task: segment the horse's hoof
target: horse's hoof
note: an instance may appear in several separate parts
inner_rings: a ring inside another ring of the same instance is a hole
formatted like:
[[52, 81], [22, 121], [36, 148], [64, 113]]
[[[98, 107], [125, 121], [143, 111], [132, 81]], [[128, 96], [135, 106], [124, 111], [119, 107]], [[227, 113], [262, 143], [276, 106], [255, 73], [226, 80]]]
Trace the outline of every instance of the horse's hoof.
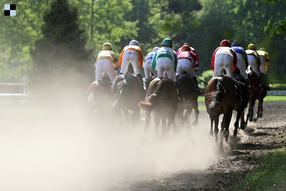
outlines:
[[249, 121], [252, 122], [253, 120], [253, 118], [249, 118]]
[[257, 122], [257, 118], [254, 118], [253, 121], [256, 122]]
[[223, 131], [222, 133], [224, 137], [228, 137], [229, 133], [228, 131]]
[[259, 116], [261, 119], [263, 117], [263, 113], [260, 113]]
[[241, 130], [245, 130], [246, 128], [246, 123], [241, 123], [241, 127], [240, 128]]

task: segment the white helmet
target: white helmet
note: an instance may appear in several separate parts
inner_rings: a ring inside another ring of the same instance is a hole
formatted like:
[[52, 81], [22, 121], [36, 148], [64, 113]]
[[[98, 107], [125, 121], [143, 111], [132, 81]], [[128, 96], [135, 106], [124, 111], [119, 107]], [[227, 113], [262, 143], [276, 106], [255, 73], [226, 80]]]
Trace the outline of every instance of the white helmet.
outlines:
[[129, 43], [129, 45], [133, 45], [138, 46], [138, 41], [134, 40], [131, 40]]
[[154, 47], [152, 51], [152, 52], [156, 52], [159, 48], [160, 47]]

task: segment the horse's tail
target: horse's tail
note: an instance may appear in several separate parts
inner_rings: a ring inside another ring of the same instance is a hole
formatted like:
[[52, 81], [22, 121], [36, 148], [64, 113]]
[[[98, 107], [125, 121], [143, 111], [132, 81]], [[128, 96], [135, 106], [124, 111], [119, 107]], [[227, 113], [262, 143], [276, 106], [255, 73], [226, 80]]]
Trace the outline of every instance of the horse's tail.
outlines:
[[217, 81], [215, 92], [214, 90], [210, 95], [211, 103], [210, 101], [209, 108], [211, 109], [216, 108], [220, 103], [221, 102], [224, 90], [223, 79], [222, 77], [218, 77], [220, 78], [216, 78], [216, 82]]
[[155, 94], [151, 94], [147, 99], [147, 101], [143, 101], [139, 103], [139, 107], [143, 108], [142, 109], [151, 111], [154, 107], [156, 104], [157, 96]]
[[95, 81], [91, 83], [88, 88], [86, 92], [87, 97], [91, 92], [93, 87], [99, 84], [97, 83], [99, 82]]

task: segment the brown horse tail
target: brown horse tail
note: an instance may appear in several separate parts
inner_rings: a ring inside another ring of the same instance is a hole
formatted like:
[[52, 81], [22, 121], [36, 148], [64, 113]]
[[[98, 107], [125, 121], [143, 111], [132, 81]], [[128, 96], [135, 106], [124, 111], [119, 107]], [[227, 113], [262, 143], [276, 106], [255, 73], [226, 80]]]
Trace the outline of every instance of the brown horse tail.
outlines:
[[86, 92], [87, 97], [91, 92], [92, 88], [97, 85], [99, 84], [97, 83], [99, 82], [95, 81], [91, 83], [88, 88]]
[[154, 107], [156, 104], [156, 100], [157, 96], [155, 94], [151, 94], [147, 99], [148, 100], [144, 102], [140, 102], [139, 105], [139, 107], [144, 108], [142, 109], [147, 110], [151, 111]]
[[223, 77], [219, 77], [218, 79], [217, 77], [216, 91], [212, 92], [211, 96], [211, 100], [212, 100], [209, 105], [210, 110], [211, 109], [217, 107], [217, 105], [219, 105], [222, 99], [223, 93], [224, 92]]

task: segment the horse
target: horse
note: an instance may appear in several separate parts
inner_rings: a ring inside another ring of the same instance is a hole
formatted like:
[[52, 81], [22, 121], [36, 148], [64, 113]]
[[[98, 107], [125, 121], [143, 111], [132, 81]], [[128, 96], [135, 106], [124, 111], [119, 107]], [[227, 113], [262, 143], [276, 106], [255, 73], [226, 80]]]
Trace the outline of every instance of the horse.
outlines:
[[87, 97], [88, 101], [88, 104], [87, 115], [88, 113], [89, 117], [96, 108], [97, 112], [98, 119], [104, 119], [109, 115], [110, 111], [109, 107], [111, 102], [113, 99], [113, 97], [111, 93], [111, 87], [112, 83], [111, 81], [103, 80], [98, 82], [96, 81], [92, 82], [89, 86], [86, 92]]
[[177, 81], [181, 90], [182, 96], [184, 97], [184, 101], [179, 103], [178, 107], [177, 114], [176, 114], [180, 121], [182, 123], [188, 127], [192, 126], [191, 125], [190, 120], [190, 116], [193, 109], [195, 112], [195, 119], [192, 124], [192, 125], [196, 126], [198, 123], [199, 110], [198, 109], [198, 103], [197, 98], [198, 100], [198, 93], [196, 90], [196, 86], [193, 81], [191, 77], [187, 74], [181, 74], [177, 76]]
[[[235, 107], [239, 104], [236, 93], [235, 81], [231, 78], [227, 76], [220, 76], [218, 77], [212, 77], [208, 83], [205, 89], [205, 104], [207, 112], [209, 115], [211, 123], [210, 135], [214, 136], [213, 135], [213, 124], [214, 126], [214, 131], [216, 140], [218, 143], [218, 135], [219, 131], [218, 126], [219, 120], [219, 116], [223, 113], [223, 119], [221, 123], [221, 128], [220, 132], [221, 136], [225, 137], [226, 142], [228, 142], [229, 131], [229, 127], [232, 116], [233, 111]], [[222, 150], [222, 139], [220, 139], [219, 144]]]
[[[249, 119], [250, 122], [254, 121], [255, 122], [257, 121], [260, 116], [260, 119], [263, 115], [263, 100], [264, 98], [267, 94], [268, 87], [265, 85], [261, 83], [260, 78], [254, 71], [249, 70], [248, 73], [248, 90], [250, 95], [249, 100], [249, 105], [247, 117], [246, 122], [247, 123]], [[254, 111], [254, 106], [257, 99], [258, 101], [258, 108], [256, 114], [256, 115], [253, 119]]]
[[[247, 107], [249, 99], [249, 95], [248, 90], [247, 81], [241, 73], [240, 74], [238, 67], [234, 73], [234, 77], [236, 84], [237, 89], [238, 91], [237, 93], [239, 94], [237, 98], [240, 100], [240, 104], [238, 105], [234, 108], [237, 113], [236, 118], [234, 125], [235, 128], [234, 129], [233, 136], [235, 137], [237, 136], [238, 128], [239, 126], [241, 130], [245, 130], [247, 125], [244, 116], [245, 118], [245, 110]], [[240, 121], [240, 125], [239, 123]]]
[[175, 83], [172, 79], [166, 78], [161, 79], [157, 77], [152, 80], [147, 91], [145, 101], [140, 102], [139, 106], [145, 110], [146, 118], [144, 132], [145, 133], [148, 131], [150, 123], [151, 117], [151, 112], [155, 113], [154, 114], [154, 118], [155, 130], [157, 136], [159, 135], [158, 128], [159, 130], [160, 121], [161, 119], [162, 127], [162, 137], [168, 134], [172, 125], [174, 121], [178, 105], [178, 96], [177, 87]]
[[[122, 111], [125, 117], [127, 125], [129, 125], [136, 126], [138, 122], [140, 119], [140, 110], [139, 105], [138, 105], [140, 101], [144, 100], [146, 94], [142, 83], [134, 74], [126, 73], [128, 74], [121, 74], [117, 76], [112, 85], [112, 87], [111, 91], [114, 96], [114, 100], [112, 104], [112, 110], [116, 115], [117, 117], [121, 118]], [[130, 115], [129, 111], [133, 112]]]

